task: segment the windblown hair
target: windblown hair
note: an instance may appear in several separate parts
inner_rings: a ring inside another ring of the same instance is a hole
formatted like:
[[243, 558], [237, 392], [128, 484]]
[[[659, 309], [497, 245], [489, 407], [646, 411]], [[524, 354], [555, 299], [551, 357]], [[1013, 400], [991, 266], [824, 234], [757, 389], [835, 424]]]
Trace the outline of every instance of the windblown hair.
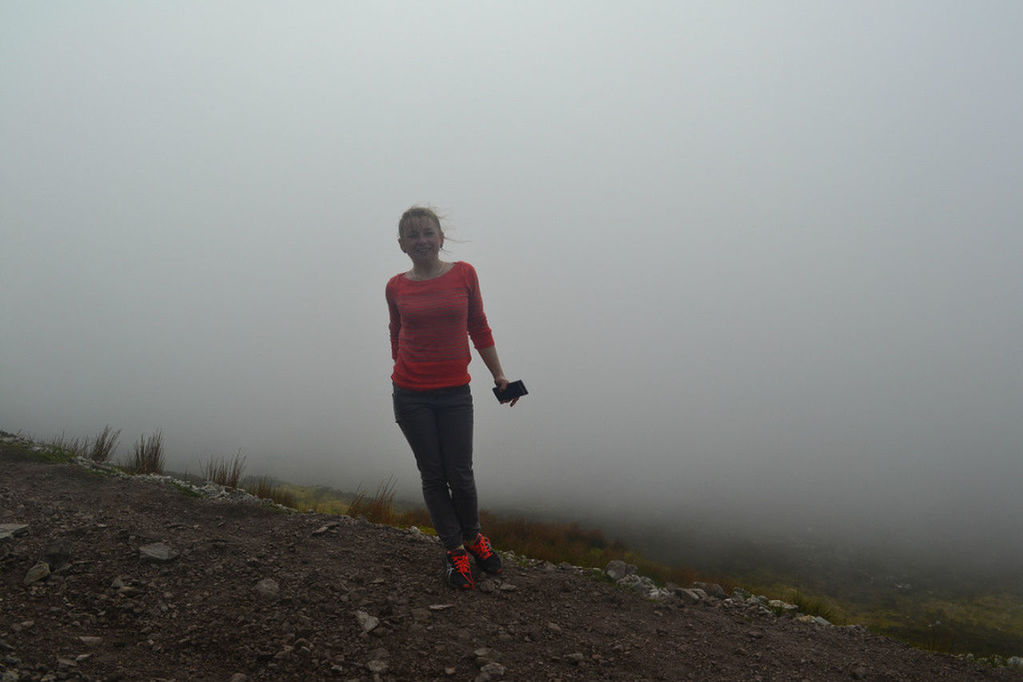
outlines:
[[413, 206], [403, 213], [399, 222], [398, 229], [399, 238], [404, 236], [405, 229], [413, 223], [424, 218], [432, 221], [443, 237], [444, 233], [441, 223], [440, 218], [433, 208], [422, 206]]

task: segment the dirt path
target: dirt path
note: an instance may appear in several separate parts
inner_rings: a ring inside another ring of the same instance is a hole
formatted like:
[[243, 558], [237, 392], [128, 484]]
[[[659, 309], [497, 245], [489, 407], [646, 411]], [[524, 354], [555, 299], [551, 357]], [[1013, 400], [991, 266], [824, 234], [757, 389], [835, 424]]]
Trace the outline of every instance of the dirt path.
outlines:
[[[173, 487], [126, 478], [103, 478], [74, 465], [41, 463], [0, 444], [0, 524], [25, 524], [28, 529], [0, 542], [0, 674], [4, 679], [163, 680], [730, 680], [1023, 680], [1023, 674], [915, 650], [856, 628], [822, 627], [720, 606], [647, 601], [584, 572], [539, 565], [509, 565], [500, 581], [484, 581], [474, 593], [455, 593], [440, 580], [441, 553], [436, 543], [413, 533], [322, 514], [286, 514], [252, 503], [192, 498]], [[168, 561], [143, 559], [139, 547], [162, 542], [180, 555]], [[26, 574], [46, 556], [55, 572], [27, 586]]]

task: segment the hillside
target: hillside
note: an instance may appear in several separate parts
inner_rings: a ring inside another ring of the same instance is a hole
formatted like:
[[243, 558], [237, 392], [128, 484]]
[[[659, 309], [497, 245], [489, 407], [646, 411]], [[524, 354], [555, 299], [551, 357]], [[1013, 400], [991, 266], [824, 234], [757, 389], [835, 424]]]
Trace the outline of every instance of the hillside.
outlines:
[[[510, 561], [502, 579], [483, 581], [475, 592], [457, 593], [442, 585], [440, 550], [434, 541], [420, 534], [329, 515], [289, 513], [241, 499], [199, 499], [167, 484], [99, 476], [75, 465], [44, 463], [14, 445], [0, 443], [0, 522], [13, 532], [0, 541], [0, 673], [13, 680], [69, 679], [74, 680], [476, 680], [1022, 680], [1020, 673], [917, 650], [856, 628], [813, 625], [712, 599], [689, 605], [675, 597], [657, 602], [643, 599], [587, 571], [528, 561]], [[169, 547], [169, 557], [147, 557], [139, 549], [159, 542]], [[26, 577], [42, 561], [54, 572], [26, 586]]]

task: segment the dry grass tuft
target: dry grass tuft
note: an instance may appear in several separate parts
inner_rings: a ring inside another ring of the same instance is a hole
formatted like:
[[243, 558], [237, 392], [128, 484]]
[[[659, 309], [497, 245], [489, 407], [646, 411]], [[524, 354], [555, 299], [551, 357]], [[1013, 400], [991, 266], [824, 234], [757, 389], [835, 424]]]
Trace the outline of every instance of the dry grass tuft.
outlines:
[[162, 433], [158, 431], [147, 438], [144, 433], [134, 445], [134, 456], [128, 467], [132, 472], [144, 474], [162, 474], [164, 467], [164, 456], [162, 444]]
[[63, 432], [59, 437], [55, 437], [46, 444], [49, 448], [60, 452], [70, 458], [81, 456], [83, 457], [87, 455], [89, 450], [88, 441], [76, 438], [72, 439], [66, 438]]
[[91, 460], [98, 463], [104, 463], [110, 460], [116, 448], [121, 431], [113, 431], [108, 424], [100, 434], [93, 439], [88, 455]]
[[367, 497], [366, 493], [360, 489], [356, 491], [356, 495], [348, 507], [348, 515], [354, 517], [363, 516], [370, 522], [389, 525], [398, 525], [399, 515], [395, 512], [393, 504], [395, 495], [395, 480], [393, 476], [377, 486], [376, 494], [372, 497]]
[[239, 450], [230, 462], [222, 458], [215, 460], [211, 458], [204, 466], [203, 473], [204, 479], [225, 487], [238, 488], [244, 467], [245, 463], [245, 459]]
[[283, 486], [275, 483], [270, 477], [264, 476], [258, 479], [246, 488], [247, 492], [262, 499], [268, 499], [280, 505], [291, 508], [297, 508], [298, 502], [296, 495], [294, 493]]

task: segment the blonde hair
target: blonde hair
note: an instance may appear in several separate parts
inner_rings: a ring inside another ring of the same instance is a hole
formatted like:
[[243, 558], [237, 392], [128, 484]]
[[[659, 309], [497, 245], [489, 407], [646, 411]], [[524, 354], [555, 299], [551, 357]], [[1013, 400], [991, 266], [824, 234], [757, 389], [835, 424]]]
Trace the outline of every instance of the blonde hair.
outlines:
[[440, 217], [433, 208], [425, 206], [413, 206], [403, 213], [398, 225], [398, 232], [399, 238], [403, 238], [405, 230], [414, 222], [424, 218], [432, 221], [443, 237], [444, 233], [441, 223]]

